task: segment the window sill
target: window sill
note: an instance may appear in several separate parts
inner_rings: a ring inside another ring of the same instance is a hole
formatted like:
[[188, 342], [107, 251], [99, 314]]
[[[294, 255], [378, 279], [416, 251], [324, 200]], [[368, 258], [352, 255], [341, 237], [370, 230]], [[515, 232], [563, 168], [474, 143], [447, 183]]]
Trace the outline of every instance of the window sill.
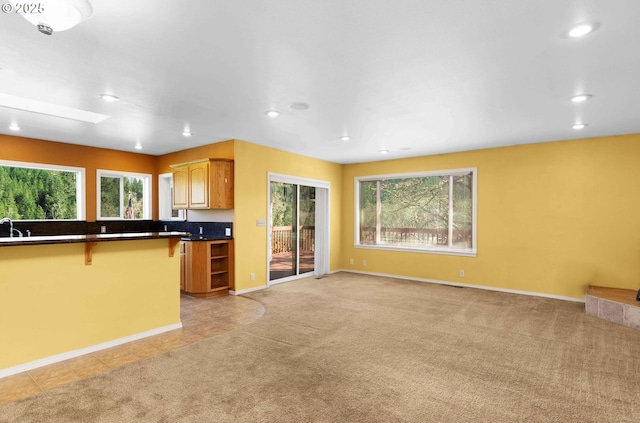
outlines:
[[477, 250], [472, 250], [440, 249], [435, 248], [431, 249], [416, 247], [412, 247], [396, 245], [361, 245], [357, 244], [353, 246], [356, 248], [376, 250], [421, 253], [442, 255], [446, 255], [470, 257], [477, 257]]

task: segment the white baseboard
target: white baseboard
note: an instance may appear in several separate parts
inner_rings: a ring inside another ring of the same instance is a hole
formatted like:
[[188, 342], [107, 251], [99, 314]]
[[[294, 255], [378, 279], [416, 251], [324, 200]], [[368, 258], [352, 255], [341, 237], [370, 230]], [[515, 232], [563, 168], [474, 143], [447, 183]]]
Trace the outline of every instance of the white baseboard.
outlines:
[[229, 290], [229, 294], [234, 295], [241, 295], [247, 293], [253, 292], [261, 290], [268, 288], [268, 286], [267, 285], [263, 285], [265, 286], [256, 287], [237, 291]]
[[182, 327], [182, 322], [178, 323], [135, 334], [88, 347], [83, 348], [51, 356], [41, 359], [0, 370], [0, 379], [11, 375], [27, 371], [73, 358], [130, 342], [159, 334], [173, 330], [178, 329]]
[[388, 274], [369, 272], [360, 271], [348, 269], [332, 271], [331, 273], [336, 273], [341, 271], [350, 273], [354, 273], [385, 277], [409, 280], [421, 282], [463, 287], [510, 293], [524, 295], [540, 297], [556, 299], [574, 302], [584, 303], [586, 299], [581, 299], [573, 297], [541, 293], [536, 292], [493, 287], [481, 285], [469, 284], [421, 278], [399, 275]]

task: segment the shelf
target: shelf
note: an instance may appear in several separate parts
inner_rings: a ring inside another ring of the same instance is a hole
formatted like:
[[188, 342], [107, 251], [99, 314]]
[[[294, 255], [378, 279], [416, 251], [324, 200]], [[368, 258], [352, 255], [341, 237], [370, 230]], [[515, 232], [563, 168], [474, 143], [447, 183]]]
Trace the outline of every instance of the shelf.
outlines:
[[233, 289], [234, 283], [234, 275], [233, 240], [225, 239], [194, 243], [187, 243], [186, 247], [185, 262], [185, 287], [184, 292], [189, 295], [203, 298], [216, 295], [225, 295], [229, 289]]

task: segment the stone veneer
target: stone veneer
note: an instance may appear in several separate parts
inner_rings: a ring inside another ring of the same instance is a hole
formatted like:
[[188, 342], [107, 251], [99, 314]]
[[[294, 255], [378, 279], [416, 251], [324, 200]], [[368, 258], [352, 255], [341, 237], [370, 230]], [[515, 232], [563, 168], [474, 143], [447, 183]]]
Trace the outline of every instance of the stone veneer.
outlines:
[[640, 330], [640, 302], [635, 300], [638, 291], [627, 289], [611, 288], [595, 286], [589, 286], [585, 298], [585, 305], [586, 313], [606, 320], [632, 328]]

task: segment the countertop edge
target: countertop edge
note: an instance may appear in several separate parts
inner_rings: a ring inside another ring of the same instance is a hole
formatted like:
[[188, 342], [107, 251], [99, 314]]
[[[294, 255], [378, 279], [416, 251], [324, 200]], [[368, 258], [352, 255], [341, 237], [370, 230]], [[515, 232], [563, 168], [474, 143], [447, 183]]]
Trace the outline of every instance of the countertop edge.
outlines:
[[0, 247], [7, 246], [45, 245], [50, 244], [82, 243], [93, 242], [123, 241], [134, 240], [182, 238], [190, 234], [187, 232], [140, 232], [136, 233], [118, 233], [98, 234], [76, 235], [63, 235], [43, 236], [21, 237], [12, 237], [0, 238]]

